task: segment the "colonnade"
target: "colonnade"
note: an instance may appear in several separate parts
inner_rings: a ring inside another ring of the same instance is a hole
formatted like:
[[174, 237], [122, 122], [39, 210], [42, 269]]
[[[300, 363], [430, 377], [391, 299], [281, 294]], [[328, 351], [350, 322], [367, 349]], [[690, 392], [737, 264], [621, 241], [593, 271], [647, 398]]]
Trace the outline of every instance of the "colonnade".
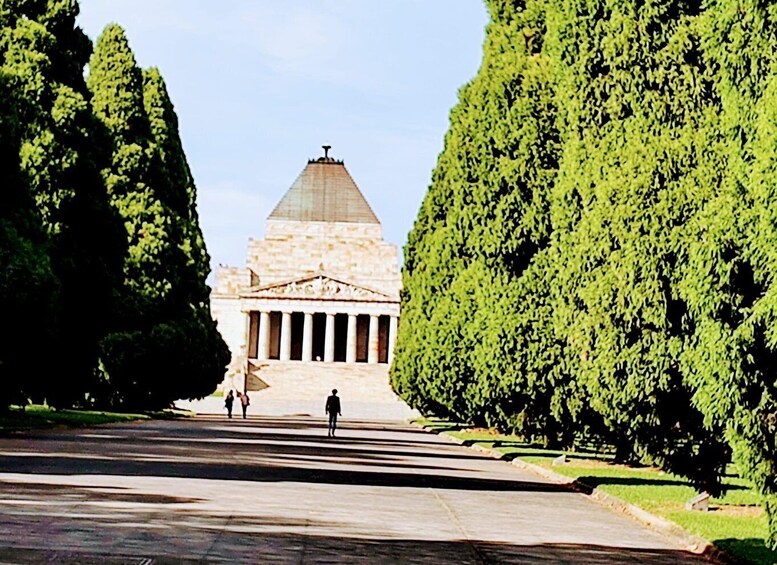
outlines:
[[[249, 322], [248, 340], [256, 339], [256, 348], [249, 347], [249, 351], [255, 352], [256, 358], [263, 360], [275, 358], [284, 362], [292, 359], [292, 311], [280, 311], [280, 328], [279, 345], [271, 357], [271, 328], [271, 311], [259, 311], [255, 322]], [[398, 320], [397, 316], [388, 316], [388, 325], [386, 338], [384, 359], [379, 359], [381, 342], [380, 329], [380, 315], [370, 314], [367, 336], [367, 357], [362, 360], [372, 364], [383, 362], [392, 363]], [[304, 316], [302, 331], [301, 358], [297, 349], [297, 358], [304, 362], [314, 361], [314, 313], [302, 312]], [[336, 338], [335, 313], [320, 314], [326, 317], [323, 334], [323, 358], [316, 358], [317, 361], [335, 362]], [[349, 363], [357, 363], [357, 328], [358, 314], [348, 313], [344, 362]], [[259, 328], [254, 328], [253, 324], [257, 324]], [[386, 330], [384, 319], [384, 334]], [[342, 357], [338, 360], [343, 361]]]

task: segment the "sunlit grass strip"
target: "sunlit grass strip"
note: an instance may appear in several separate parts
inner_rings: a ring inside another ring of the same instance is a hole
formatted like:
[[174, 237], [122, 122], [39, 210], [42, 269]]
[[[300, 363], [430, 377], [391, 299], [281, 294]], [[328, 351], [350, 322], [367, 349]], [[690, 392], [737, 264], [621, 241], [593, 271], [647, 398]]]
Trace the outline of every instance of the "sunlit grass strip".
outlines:
[[179, 410], [167, 410], [144, 413], [123, 413], [115, 412], [67, 409], [63, 410], [55, 410], [50, 407], [41, 405], [29, 405], [25, 407], [12, 407], [8, 412], [0, 414], [0, 433], [19, 430], [49, 428], [58, 426], [77, 427], [83, 427], [102, 424], [154, 419], [162, 419], [191, 416], [190, 412]]
[[[610, 454], [546, 449], [540, 446], [527, 444], [519, 436], [505, 435], [492, 430], [476, 429], [465, 425], [438, 419], [417, 419], [416, 423], [463, 440], [504, 453], [511, 459], [518, 458], [526, 462], [541, 466], [600, 490], [677, 524], [688, 532], [710, 541], [718, 547], [747, 562], [762, 565], [772, 565], [777, 562], [777, 553], [766, 549], [767, 519], [760, 505], [759, 497], [736, 472], [732, 466], [724, 482], [730, 489], [723, 497], [711, 499], [711, 512], [685, 511], [685, 502], [697, 494], [686, 480], [652, 467], [634, 467], [612, 463]], [[565, 454], [568, 463], [553, 466], [552, 459]]]

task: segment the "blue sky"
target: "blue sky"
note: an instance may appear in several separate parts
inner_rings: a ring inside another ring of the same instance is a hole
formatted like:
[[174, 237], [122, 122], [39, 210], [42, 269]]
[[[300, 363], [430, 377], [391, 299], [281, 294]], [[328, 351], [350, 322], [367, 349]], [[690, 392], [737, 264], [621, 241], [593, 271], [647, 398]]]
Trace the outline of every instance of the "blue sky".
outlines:
[[158, 66], [166, 80], [179, 117], [182, 139], [197, 183], [199, 216], [213, 264], [244, 265], [247, 238], [263, 236], [265, 219], [310, 158], [320, 156], [323, 142], [333, 145], [331, 155], [342, 160], [383, 223], [385, 239], [402, 246], [429, 183], [459, 88], [474, 76], [479, 65], [487, 15], [482, 0], [96, 0], [81, 0], [80, 26], [95, 40], [106, 24], [114, 21], [124, 26], [140, 66]]

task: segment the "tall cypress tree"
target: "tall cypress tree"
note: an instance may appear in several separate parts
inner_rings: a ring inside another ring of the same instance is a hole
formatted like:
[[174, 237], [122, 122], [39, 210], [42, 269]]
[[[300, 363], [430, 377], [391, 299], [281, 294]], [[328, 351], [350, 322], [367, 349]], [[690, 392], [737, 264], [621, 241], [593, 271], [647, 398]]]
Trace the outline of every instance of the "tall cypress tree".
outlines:
[[710, 422], [722, 422], [740, 472], [763, 494], [769, 521], [769, 545], [777, 550], [777, 385], [774, 374], [777, 363], [777, 251], [777, 218], [774, 203], [777, 193], [777, 127], [777, 75], [773, 54], [777, 44], [777, 26], [772, 7], [757, 2], [735, 3], [728, 0], [710, 1], [700, 23], [704, 58], [715, 69], [714, 84], [722, 105], [710, 146], [703, 152], [707, 176], [699, 185], [703, 200], [688, 228], [686, 237], [690, 250], [681, 288], [697, 321], [692, 346], [687, 355], [688, 376], [698, 389], [694, 400]]
[[[91, 47], [90, 41], [74, 23], [79, 9], [76, 1], [50, 2], [43, 0], [5, 0], [0, 11], [0, 57], [16, 100], [21, 139], [20, 158], [22, 181], [34, 198], [50, 242], [48, 248], [54, 273], [61, 283], [61, 312], [56, 336], [37, 345], [47, 360], [46, 367], [35, 367], [36, 396], [58, 405], [68, 405], [85, 400], [86, 391], [92, 386], [97, 359], [98, 343], [107, 330], [108, 305], [119, 269], [121, 243], [98, 169], [100, 140], [100, 127], [91, 114], [83, 72]], [[42, 327], [54, 327], [45, 317], [36, 321]]]
[[228, 360], [225, 346], [216, 331], [207, 306], [207, 288], [203, 279], [207, 273], [207, 258], [194, 211], [194, 187], [178, 140], [174, 113], [161, 80], [149, 75], [149, 89], [144, 103], [144, 76], [137, 65], [123, 30], [116, 24], [108, 26], [98, 40], [90, 64], [89, 84], [94, 112], [109, 131], [112, 148], [112, 162], [103, 172], [113, 206], [122, 218], [128, 244], [128, 252], [124, 259], [124, 282], [118, 293], [116, 330], [103, 341], [103, 359], [109, 378], [109, 389], [114, 401], [125, 405], [162, 406], [178, 398], [202, 396], [212, 391], [221, 380]]
[[165, 83], [158, 69], [153, 68], [143, 71], [144, 87], [144, 107], [148, 117], [153, 138], [165, 177], [163, 185], [167, 191], [158, 190], [157, 194], [179, 219], [183, 233], [184, 252], [188, 255], [187, 264], [191, 270], [189, 276], [192, 286], [190, 290], [192, 298], [203, 304], [207, 304], [209, 292], [205, 282], [210, 270], [210, 260], [199, 224], [199, 219], [196, 207], [196, 188], [192, 174], [184, 152], [178, 129], [178, 120]]
[[686, 253], [681, 230], [692, 208], [698, 145], [716, 108], [707, 69], [699, 56], [699, 40], [693, 28], [698, 8], [683, 1], [565, 2], [550, 23], [560, 41], [559, 104], [567, 117], [566, 148], [555, 196], [559, 202], [571, 202], [576, 211], [555, 222], [560, 264], [556, 327], [564, 330], [580, 359], [579, 377], [591, 395], [592, 406], [603, 416], [623, 457], [649, 457], [663, 467], [691, 478], [700, 489], [716, 492], [728, 457], [719, 426], [707, 423], [691, 401], [693, 391], [684, 378], [680, 360], [691, 330], [686, 305], [678, 293], [677, 282]]
[[208, 394], [223, 378], [225, 368], [231, 357], [228, 347], [218, 331], [210, 311], [210, 290], [205, 281], [210, 271], [210, 261], [200, 227], [196, 204], [196, 186], [183, 148], [178, 129], [178, 119], [164, 81], [158, 69], [152, 68], [144, 71], [144, 105], [163, 172], [164, 181], [157, 192], [175, 216], [179, 237], [179, 248], [185, 257], [185, 266], [177, 283], [176, 293], [181, 299], [180, 323], [186, 325], [185, 340], [176, 347], [180, 353], [178, 370], [173, 373], [181, 376], [175, 390], [180, 397], [198, 397]]
[[0, 70], [0, 307], [5, 325], [13, 329], [0, 342], [0, 410], [13, 402], [24, 402], [27, 397], [40, 394], [30, 373], [37, 373], [37, 368], [31, 365], [31, 360], [38, 358], [40, 345], [56, 338], [60, 314], [59, 285], [52, 272], [47, 240], [41, 219], [35, 208], [34, 201], [19, 171], [19, 158], [21, 126], [16, 118], [14, 91], [4, 73]]
[[548, 402], [548, 397], [530, 394], [532, 387], [548, 390], [544, 374], [515, 363], [519, 340], [539, 321], [511, 284], [520, 277], [549, 239], [549, 195], [556, 172], [558, 146], [549, 61], [543, 54], [545, 2], [527, 2], [525, 6], [489, 1], [492, 21], [487, 30], [483, 62], [476, 78], [460, 92], [459, 103], [450, 116], [451, 125], [429, 189], [405, 248], [403, 311], [392, 378], [395, 388], [416, 406], [479, 422], [521, 427], [514, 414], [522, 413], [521, 423], [545, 417], [551, 410], [527, 406], [535, 401]]

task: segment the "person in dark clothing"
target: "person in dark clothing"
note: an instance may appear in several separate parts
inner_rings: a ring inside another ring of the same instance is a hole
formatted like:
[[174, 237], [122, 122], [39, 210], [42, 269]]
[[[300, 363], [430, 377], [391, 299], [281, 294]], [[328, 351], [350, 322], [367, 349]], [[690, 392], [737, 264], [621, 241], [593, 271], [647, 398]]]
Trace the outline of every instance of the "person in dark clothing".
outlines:
[[246, 415], [247, 409], [250, 404], [250, 400], [247, 394], [243, 392], [240, 396], [241, 405], [242, 409], [243, 419], [246, 419]]
[[232, 410], [234, 401], [234, 397], [233, 392], [231, 389], [225, 399], [225, 406], [227, 410], [228, 416], [228, 418], [232, 419]]
[[337, 395], [337, 389], [333, 389], [332, 394], [328, 397], [326, 402], [325, 411], [329, 416], [328, 437], [334, 437], [337, 423], [337, 418], [341, 413], [341, 406], [339, 397]]

